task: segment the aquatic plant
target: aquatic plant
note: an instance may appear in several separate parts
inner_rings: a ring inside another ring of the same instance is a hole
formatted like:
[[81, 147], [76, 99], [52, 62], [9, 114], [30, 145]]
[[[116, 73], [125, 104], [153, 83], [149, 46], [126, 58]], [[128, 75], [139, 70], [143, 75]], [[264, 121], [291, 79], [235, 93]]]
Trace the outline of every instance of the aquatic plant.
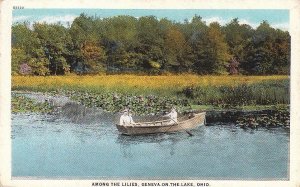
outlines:
[[237, 117], [236, 122], [241, 128], [257, 128], [262, 127], [271, 128], [280, 127], [289, 128], [290, 126], [290, 115], [289, 108], [287, 107], [283, 107], [281, 108], [277, 108], [273, 110], [267, 110], [261, 111], [257, 113], [248, 115], [241, 115]]
[[165, 112], [169, 111], [172, 106], [176, 106], [179, 110], [183, 110], [183, 108], [189, 106], [189, 104], [187, 100], [182, 99], [174, 97], [159, 97], [155, 95], [140, 95], [136, 96], [131, 94], [125, 94], [113, 92], [104, 92], [100, 94], [85, 92], [64, 91], [64, 95], [68, 96], [72, 99], [88, 107], [99, 107], [107, 111], [112, 112], [118, 112], [122, 111], [126, 107], [130, 108], [132, 112], [136, 115], [157, 114], [162, 114]]
[[24, 96], [16, 95], [12, 95], [11, 106], [12, 112], [15, 113], [49, 113], [53, 111], [54, 109], [54, 107], [49, 103], [45, 102], [41, 103], [35, 102], [35, 101]]

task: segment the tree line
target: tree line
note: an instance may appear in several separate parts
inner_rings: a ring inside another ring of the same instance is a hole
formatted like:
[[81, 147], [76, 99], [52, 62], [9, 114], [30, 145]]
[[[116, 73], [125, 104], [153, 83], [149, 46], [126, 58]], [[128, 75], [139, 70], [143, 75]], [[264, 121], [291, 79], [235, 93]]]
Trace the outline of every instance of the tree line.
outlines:
[[17, 23], [12, 26], [12, 74], [48, 75], [64, 75], [69, 73], [84, 74], [115, 73], [143, 73], [152, 74], [175, 73], [220, 74], [228, 74], [231, 68], [235, 68], [233, 72], [248, 75], [288, 74], [290, 66], [290, 36], [288, 32], [273, 28], [267, 21], [262, 21], [256, 29], [246, 24], [240, 24], [237, 17], [222, 27], [217, 21], [207, 25], [200, 16], [195, 15], [191, 21], [177, 22], [166, 19], [158, 19], [154, 16], [146, 16], [138, 18], [130, 16], [117, 16], [109, 18], [103, 18], [81, 14], [68, 27], [58, 23], [54, 24], [42, 23]]

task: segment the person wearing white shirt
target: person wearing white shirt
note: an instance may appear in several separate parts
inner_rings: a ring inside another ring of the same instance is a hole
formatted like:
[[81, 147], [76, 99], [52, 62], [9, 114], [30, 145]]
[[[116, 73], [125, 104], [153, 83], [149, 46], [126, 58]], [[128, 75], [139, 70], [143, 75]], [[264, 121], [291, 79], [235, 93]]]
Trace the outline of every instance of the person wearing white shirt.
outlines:
[[123, 126], [128, 126], [126, 125], [134, 124], [134, 122], [131, 115], [130, 116], [129, 110], [125, 109], [127, 110], [124, 110], [124, 111], [120, 118], [120, 122], [119, 124]]
[[170, 110], [172, 111], [165, 116], [168, 117], [169, 117], [171, 121], [169, 122], [172, 124], [179, 122], [177, 120], [177, 113], [175, 108], [174, 107]]

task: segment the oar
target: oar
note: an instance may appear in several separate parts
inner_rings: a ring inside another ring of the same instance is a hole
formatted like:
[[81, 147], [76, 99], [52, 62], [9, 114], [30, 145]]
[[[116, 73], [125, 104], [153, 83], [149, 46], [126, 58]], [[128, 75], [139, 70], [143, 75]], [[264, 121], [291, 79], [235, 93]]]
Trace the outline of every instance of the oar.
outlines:
[[194, 136], [190, 131], [186, 130], [184, 131], [190, 135], [188, 136]]
[[[186, 130], [184, 131], [188, 134], [190, 135], [188, 136], [194, 136], [190, 131]], [[170, 119], [175, 122], [175, 124], [179, 125], [180, 126], [174, 119]]]

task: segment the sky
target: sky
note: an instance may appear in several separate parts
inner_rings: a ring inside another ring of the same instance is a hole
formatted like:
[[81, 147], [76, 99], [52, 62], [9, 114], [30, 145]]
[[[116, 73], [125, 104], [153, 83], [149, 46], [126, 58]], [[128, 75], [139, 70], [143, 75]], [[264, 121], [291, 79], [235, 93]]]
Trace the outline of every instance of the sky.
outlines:
[[95, 16], [104, 18], [111, 17], [119, 15], [129, 15], [137, 18], [139, 17], [153, 15], [159, 19], [164, 18], [178, 22], [182, 22], [186, 19], [191, 20], [194, 15], [198, 15], [202, 17], [204, 21], [208, 24], [215, 21], [219, 22], [221, 25], [225, 25], [235, 18], [239, 19], [240, 24], [247, 24], [255, 28], [264, 20], [268, 21], [271, 26], [275, 28], [281, 29], [287, 31], [289, 30], [289, 10], [255, 9], [246, 9], [241, 10], [237, 9], [232, 10], [228, 9], [181, 9], [177, 10], [173, 9], [18, 9], [13, 11], [13, 23], [28, 21], [31, 23], [36, 22], [56, 23], [59, 22], [64, 25], [71, 24], [75, 18], [79, 16], [82, 12], [90, 16]]

